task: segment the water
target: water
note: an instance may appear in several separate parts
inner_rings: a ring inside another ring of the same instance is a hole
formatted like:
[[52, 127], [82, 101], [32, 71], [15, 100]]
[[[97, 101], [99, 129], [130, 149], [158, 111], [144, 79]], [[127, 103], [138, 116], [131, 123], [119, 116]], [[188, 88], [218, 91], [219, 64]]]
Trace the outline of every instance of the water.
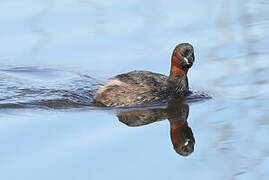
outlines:
[[[268, 77], [269, 73], [269, 16], [268, 12], [269, 4], [265, 1], [190, 1], [150, 1], [144, 2], [135, 0], [125, 1], [117, 1], [71, 0], [67, 1], [41, 0], [8, 1], [2, 0], [0, 4], [1, 41], [0, 46], [0, 137], [1, 146], [0, 153], [0, 179], [147, 179], [177, 179], [181, 178], [196, 179], [269, 179], [269, 147], [268, 143], [269, 127], [268, 115], [269, 85]], [[106, 82], [106, 78], [133, 70], [147, 70], [164, 74], [169, 74], [170, 59], [173, 48], [180, 42], [190, 42], [195, 48], [196, 61], [189, 73], [189, 83], [194, 94], [176, 107], [167, 104], [152, 107], [124, 109], [97, 108], [92, 106], [92, 97], [98, 83]], [[194, 144], [194, 151], [187, 156], [182, 156], [176, 151], [174, 138], [177, 134], [181, 135], [183, 145], [187, 139]], [[174, 126], [183, 128], [175, 132], [171, 130]]]

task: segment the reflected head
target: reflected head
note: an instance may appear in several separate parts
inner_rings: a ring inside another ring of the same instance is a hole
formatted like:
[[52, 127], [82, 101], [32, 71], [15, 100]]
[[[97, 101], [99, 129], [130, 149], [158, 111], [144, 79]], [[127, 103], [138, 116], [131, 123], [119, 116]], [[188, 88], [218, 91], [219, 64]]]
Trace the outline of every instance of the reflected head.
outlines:
[[175, 151], [179, 154], [183, 156], [187, 156], [191, 154], [194, 150], [195, 140], [193, 136], [193, 134], [191, 128], [186, 125], [187, 126], [184, 126], [176, 133], [172, 136], [178, 136], [173, 140], [177, 140], [177, 142], [173, 142], [174, 148]]

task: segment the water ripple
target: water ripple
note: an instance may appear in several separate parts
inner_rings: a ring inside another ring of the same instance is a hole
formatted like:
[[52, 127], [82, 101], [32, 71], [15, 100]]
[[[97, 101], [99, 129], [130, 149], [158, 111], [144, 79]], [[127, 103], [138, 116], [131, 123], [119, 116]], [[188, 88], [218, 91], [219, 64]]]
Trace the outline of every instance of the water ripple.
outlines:
[[[63, 109], [74, 108], [89, 107], [93, 106], [93, 97], [98, 87], [98, 84], [102, 82], [93, 78], [89, 75], [63, 71], [46, 68], [32, 67], [13, 67], [11, 68], [0, 68], [0, 94], [1, 92], [0, 101], [0, 109], [34, 108], [51, 109]], [[186, 103], [192, 103], [204, 100], [210, 98], [208, 94], [194, 91], [186, 98]], [[166, 105], [168, 102], [164, 102], [156, 105]]]

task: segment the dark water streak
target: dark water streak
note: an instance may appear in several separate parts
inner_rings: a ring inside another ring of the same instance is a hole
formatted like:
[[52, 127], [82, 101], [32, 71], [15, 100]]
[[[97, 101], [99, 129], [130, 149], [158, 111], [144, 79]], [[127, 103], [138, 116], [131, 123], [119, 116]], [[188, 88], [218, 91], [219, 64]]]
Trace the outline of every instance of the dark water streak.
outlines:
[[52, 74], [57, 72], [57, 70], [49, 69], [40, 69], [36, 67], [15, 67], [7, 69], [1, 69], [0, 76], [2, 76], [0, 80], [0, 90], [1, 94], [0, 99], [0, 109], [7, 108], [11, 109], [22, 108], [50, 108], [54, 109], [69, 108], [73, 108], [87, 106], [91, 105], [92, 101], [93, 94], [97, 86], [97, 81], [93, 79], [88, 76], [81, 75], [77, 75], [71, 78], [58, 81], [45, 81], [44, 82], [31, 79], [25, 76], [30, 74], [33, 78], [35, 74], [46, 76], [48, 74], [48, 80]]

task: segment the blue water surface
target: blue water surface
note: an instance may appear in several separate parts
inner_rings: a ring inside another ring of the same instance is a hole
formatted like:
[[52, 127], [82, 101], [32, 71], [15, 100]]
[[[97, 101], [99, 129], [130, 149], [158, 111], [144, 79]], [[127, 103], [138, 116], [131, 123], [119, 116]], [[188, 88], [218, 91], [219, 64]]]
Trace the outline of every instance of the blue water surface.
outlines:
[[[159, 0], [140, 1], [136, 0], [118, 1], [88, 0], [3, 0], [0, 3], [0, 104], [0, 179], [13, 180], [30, 180], [119, 179], [206, 179], [267, 180], [269, 176], [269, 79], [269, 23], [268, 2], [263, 0], [250, 1], [244, 0], [169, 1]], [[182, 42], [188, 42], [194, 45], [196, 61], [189, 73], [190, 90], [211, 96], [203, 101], [187, 101], [189, 112], [187, 121], [195, 139], [195, 151], [188, 156], [180, 156], [174, 149], [170, 137], [170, 122], [166, 119], [144, 125], [132, 127], [120, 122], [117, 116], [118, 110], [91, 107], [93, 93], [99, 83], [114, 75], [134, 70], [147, 70], [169, 75], [171, 53], [176, 45]]]

